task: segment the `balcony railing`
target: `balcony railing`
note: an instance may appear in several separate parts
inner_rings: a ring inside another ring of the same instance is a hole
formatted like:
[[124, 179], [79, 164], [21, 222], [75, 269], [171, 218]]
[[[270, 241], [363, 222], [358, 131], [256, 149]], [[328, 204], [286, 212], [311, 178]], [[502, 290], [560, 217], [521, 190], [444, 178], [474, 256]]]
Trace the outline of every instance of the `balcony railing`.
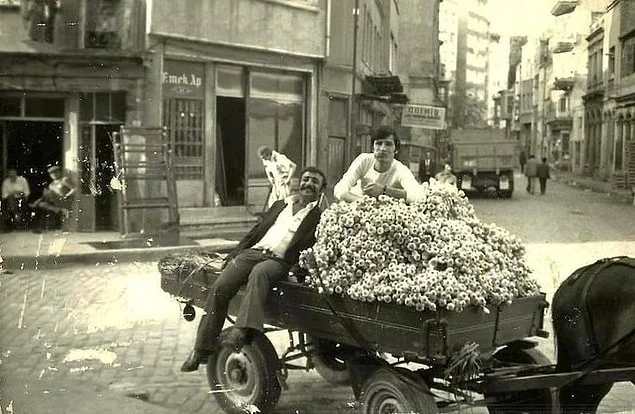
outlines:
[[567, 14], [573, 12], [578, 5], [579, 5], [579, 1], [576, 0], [572, 1], [568, 1], [558, 0], [554, 6], [551, 11], [551, 14], [555, 16], [559, 16]]
[[559, 105], [559, 103], [553, 102], [549, 102], [545, 107], [545, 119], [548, 124], [550, 124], [552, 129], [564, 129], [571, 128], [573, 122], [573, 118], [571, 112], [568, 108], [566, 110], [562, 110]]
[[565, 78], [556, 78], [553, 86], [555, 90], [560, 90], [567, 91], [573, 88], [573, 87], [575, 83], [575, 79], [572, 77], [567, 77]]
[[566, 53], [571, 51], [574, 49], [575, 43], [572, 41], [559, 41], [557, 42], [556, 42], [554, 47], [551, 51], [555, 54], [562, 53]]

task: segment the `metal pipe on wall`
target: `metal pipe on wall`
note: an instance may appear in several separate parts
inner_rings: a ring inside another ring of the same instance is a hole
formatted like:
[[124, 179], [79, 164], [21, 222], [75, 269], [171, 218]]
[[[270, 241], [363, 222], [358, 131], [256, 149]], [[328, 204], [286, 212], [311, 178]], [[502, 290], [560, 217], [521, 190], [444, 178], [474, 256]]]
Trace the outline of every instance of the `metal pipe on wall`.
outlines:
[[358, 33], [359, 11], [359, 0], [355, 0], [355, 5], [353, 11], [353, 19], [354, 23], [353, 30], [353, 54], [352, 58], [351, 95], [349, 99], [348, 106], [349, 136], [349, 141], [347, 147], [347, 162], [350, 166], [354, 157], [354, 151], [356, 138], [355, 131], [356, 127], [355, 110], [355, 105], [357, 66], [357, 43]]
[[325, 45], [325, 56], [327, 59], [330, 55], [330, 51], [331, 29], [331, 12], [332, 0], [327, 0], [326, 7], [326, 22]]

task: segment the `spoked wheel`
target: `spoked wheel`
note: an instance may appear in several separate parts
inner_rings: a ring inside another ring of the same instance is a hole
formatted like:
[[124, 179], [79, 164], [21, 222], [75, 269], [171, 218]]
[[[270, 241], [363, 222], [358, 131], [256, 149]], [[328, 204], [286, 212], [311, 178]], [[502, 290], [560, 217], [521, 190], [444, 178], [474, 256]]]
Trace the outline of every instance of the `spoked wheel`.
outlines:
[[241, 414], [256, 407], [263, 413], [271, 411], [276, 404], [280, 396], [281, 388], [276, 376], [276, 372], [278, 365], [278, 356], [272, 344], [264, 334], [260, 333], [255, 335], [251, 343], [245, 344], [239, 352], [229, 348], [222, 347], [210, 357], [207, 366], [208, 381], [215, 398], [225, 412]]
[[421, 414], [438, 413], [437, 406], [433, 396], [429, 392], [428, 388], [422, 382], [419, 388], [405, 382], [387, 368], [380, 368], [367, 380], [362, 389], [361, 394], [361, 401], [364, 414], [416, 413]]
[[[496, 414], [513, 413], [517, 414], [526, 413], [538, 414], [539, 413], [553, 413], [557, 412], [557, 396], [553, 394], [550, 389], [537, 389], [503, 394], [485, 394], [488, 409], [490, 414]], [[551, 361], [541, 352], [535, 348], [527, 349], [522, 349], [508, 346], [495, 353], [493, 357], [504, 363], [511, 364], [551, 365]]]
[[310, 338], [309, 341], [313, 343], [315, 350], [311, 356], [311, 360], [316, 370], [320, 376], [330, 383], [336, 384], [347, 385], [351, 383], [351, 377], [342, 354], [345, 352], [344, 346], [332, 341], [316, 338]]

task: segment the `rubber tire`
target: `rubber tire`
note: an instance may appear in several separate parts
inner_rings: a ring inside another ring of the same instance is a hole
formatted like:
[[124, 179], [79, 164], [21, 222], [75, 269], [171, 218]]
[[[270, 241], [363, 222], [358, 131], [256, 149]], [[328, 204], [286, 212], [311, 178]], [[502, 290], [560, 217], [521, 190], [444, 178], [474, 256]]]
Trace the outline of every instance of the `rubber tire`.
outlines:
[[337, 347], [337, 343], [323, 339], [308, 337], [307, 335], [308, 342], [313, 342], [315, 351], [311, 356], [311, 360], [317, 373], [329, 383], [343, 385], [350, 385], [352, 382], [350, 373], [346, 364], [343, 360], [338, 360]]
[[510, 199], [512, 198], [513, 190], [499, 190], [498, 193], [498, 197], [501, 198]]
[[[276, 405], [281, 393], [281, 387], [276, 374], [279, 364], [277, 352], [267, 337], [262, 333], [256, 333], [250, 343], [244, 345], [240, 352], [235, 353], [233, 349], [222, 347], [209, 358], [207, 365], [207, 375], [209, 385], [218, 403], [226, 413], [237, 414], [245, 414], [245, 407], [254, 405], [263, 413], [270, 412]], [[228, 376], [226, 369], [228, 362], [237, 365], [243, 377], [242, 381], [244, 388], [238, 388]], [[225, 389], [234, 391], [218, 392]]]
[[[557, 395], [553, 395], [549, 389], [538, 389], [500, 395], [504, 399], [493, 407], [488, 405], [489, 414], [522, 413], [533, 413], [537, 414], [554, 413], [558, 412], [558, 400]], [[504, 363], [514, 363], [544, 365], [551, 365], [551, 361], [542, 352], [535, 348], [523, 349], [511, 346], [507, 346], [494, 354], [495, 358]], [[496, 399], [496, 394], [489, 395], [485, 395], [486, 400], [491, 398]]]
[[402, 413], [434, 414], [439, 412], [433, 396], [429, 394], [427, 386], [422, 382], [420, 382], [420, 389], [404, 381], [397, 376], [389, 368], [378, 368], [367, 380], [362, 387], [360, 400], [363, 414]]

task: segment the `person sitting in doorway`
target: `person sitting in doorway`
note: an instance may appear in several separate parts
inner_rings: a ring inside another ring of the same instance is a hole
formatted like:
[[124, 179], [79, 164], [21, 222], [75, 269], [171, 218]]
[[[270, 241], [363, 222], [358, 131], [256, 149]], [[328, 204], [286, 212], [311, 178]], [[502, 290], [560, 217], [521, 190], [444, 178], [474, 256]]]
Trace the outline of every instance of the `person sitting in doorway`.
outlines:
[[[29, 205], [36, 211], [36, 222], [40, 222], [51, 214], [60, 217], [67, 214], [71, 208], [75, 192], [75, 188], [69, 177], [64, 174], [62, 168], [58, 166], [52, 166], [47, 171], [52, 181], [50, 182], [40, 198]], [[36, 231], [41, 230], [38, 225]]]
[[18, 175], [17, 170], [13, 168], [7, 170], [7, 177], [3, 180], [2, 187], [2, 202], [1, 206], [3, 223], [6, 230], [12, 230], [17, 226], [22, 225], [26, 216], [26, 201], [30, 193], [28, 181], [22, 176]]
[[394, 129], [388, 126], [382, 126], [375, 131], [372, 137], [373, 153], [362, 153], [354, 160], [342, 178], [334, 187], [334, 194], [337, 199], [342, 201], [351, 202], [361, 198], [365, 195], [376, 197], [383, 194], [396, 198], [410, 200], [419, 188], [419, 184], [411, 170], [404, 164], [395, 158], [400, 146], [400, 142]]
[[[220, 345], [238, 350], [251, 338], [253, 333], [263, 330], [264, 316], [264, 305], [272, 284], [286, 278], [292, 266], [298, 263], [300, 252], [312, 246], [315, 242], [315, 231], [321, 216], [318, 200], [326, 187], [326, 176], [322, 171], [314, 167], [306, 167], [300, 174], [299, 193], [282, 200], [277, 200], [264, 215], [261, 221], [245, 236], [234, 251], [227, 256], [223, 270], [210, 288], [204, 308], [207, 314], [203, 316], [199, 324], [194, 348], [181, 368], [182, 373], [196, 371]], [[229, 303], [243, 285], [246, 287], [233, 329], [226, 331], [220, 339], [219, 337], [227, 316]]]

